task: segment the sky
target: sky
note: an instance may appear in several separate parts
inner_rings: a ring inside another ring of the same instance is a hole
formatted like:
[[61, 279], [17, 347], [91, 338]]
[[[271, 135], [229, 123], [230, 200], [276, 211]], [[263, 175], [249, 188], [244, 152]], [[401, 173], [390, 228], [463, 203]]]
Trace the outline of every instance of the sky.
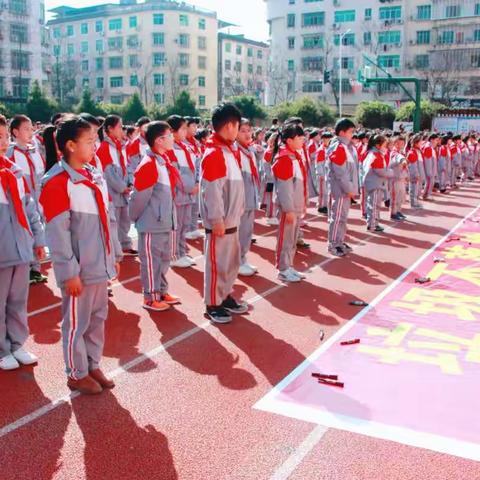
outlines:
[[[230, 33], [243, 33], [248, 37], [253, 39], [266, 41], [268, 38], [268, 27], [266, 21], [266, 3], [262, 0], [186, 0], [188, 3], [212, 10], [217, 11], [218, 18], [240, 26], [240, 29], [232, 29]], [[47, 11], [52, 8], [64, 5], [74, 7], [96, 5], [106, 3], [118, 3], [118, 0], [45, 0], [46, 7]]]

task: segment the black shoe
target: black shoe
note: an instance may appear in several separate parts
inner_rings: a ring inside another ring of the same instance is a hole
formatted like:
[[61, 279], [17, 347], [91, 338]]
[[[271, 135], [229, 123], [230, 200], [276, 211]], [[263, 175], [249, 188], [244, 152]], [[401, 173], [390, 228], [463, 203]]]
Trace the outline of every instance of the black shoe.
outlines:
[[299, 248], [310, 248], [310, 244], [304, 241], [305, 240], [301, 240], [295, 244]]
[[207, 306], [206, 311], [206, 315], [213, 323], [224, 324], [230, 323], [232, 320], [230, 313], [222, 306]]
[[359, 203], [354, 199], [352, 198], [350, 199], [351, 205], [356, 205]]
[[228, 312], [234, 314], [243, 314], [248, 312], [248, 304], [244, 303], [238, 303], [230, 294], [222, 303], [221, 307], [227, 311]]
[[352, 247], [345, 243], [343, 243], [343, 250], [347, 252], [353, 252], [353, 248]]
[[30, 270], [30, 274], [29, 281], [30, 284], [45, 283], [48, 281], [48, 278], [39, 272], [34, 270]]
[[328, 208], [326, 207], [320, 207], [317, 209], [318, 213], [324, 214], [328, 214]]
[[445, 189], [441, 189], [440, 192], [441, 193], [443, 194], [447, 192], [447, 190]]
[[[379, 226], [376, 226], [373, 230], [375, 232], [383, 232], [384, 230], [384, 228], [378, 225]], [[367, 229], [368, 231], [372, 231], [372, 229], [373, 228], [367, 227]]]
[[338, 247], [330, 248], [328, 249], [329, 253], [337, 257], [342, 257], [346, 256], [346, 252], [342, 248], [337, 246]]
[[406, 217], [403, 213], [399, 212], [396, 214], [403, 220], [407, 219], [407, 215]]
[[138, 255], [138, 251], [132, 248], [128, 249], [123, 250], [123, 255], [126, 256], [136, 256]]
[[389, 217], [393, 220], [399, 221], [403, 220], [403, 217], [398, 213], [396, 213], [390, 216], [392, 217]]
[[107, 289], [108, 297], [113, 297], [114, 293], [113, 295], [113, 291], [112, 287], [108, 287]]
[[256, 244], [257, 243], [257, 239], [256, 238], [252, 238], [251, 240], [251, 244]]
[[390, 208], [390, 201], [389, 199], [385, 201], [384, 204], [386, 208]]

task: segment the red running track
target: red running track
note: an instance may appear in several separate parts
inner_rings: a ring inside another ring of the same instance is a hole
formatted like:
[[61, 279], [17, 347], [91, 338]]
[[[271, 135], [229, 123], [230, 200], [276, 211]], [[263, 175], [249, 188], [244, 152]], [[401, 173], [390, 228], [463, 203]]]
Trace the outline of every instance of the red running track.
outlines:
[[[184, 303], [168, 313], [150, 314], [142, 309], [137, 260], [127, 259], [110, 305], [103, 369], [114, 374], [117, 388], [94, 398], [71, 396], [66, 388], [60, 342], [59, 292], [54, 283], [50, 265], [44, 265], [50, 283], [31, 288], [29, 305], [31, 336], [27, 346], [41, 358], [37, 367], [0, 374], [0, 479], [189, 479], [247, 480], [280, 479], [405, 480], [410, 479], [447, 480], [480, 478], [480, 465], [472, 461], [311, 424], [253, 409], [253, 405], [319, 346], [321, 330], [327, 339], [359, 311], [348, 303], [354, 299], [370, 301], [479, 204], [479, 184], [473, 184], [444, 196], [438, 195], [419, 212], [406, 211], [409, 221], [399, 224], [384, 222], [389, 228], [383, 235], [368, 235], [358, 207], [352, 210], [348, 242], [356, 249], [347, 259], [333, 259], [326, 255], [326, 218], [312, 215], [304, 236], [312, 245], [312, 251], [298, 251], [295, 268], [311, 271], [304, 282], [285, 287], [277, 281], [274, 266], [275, 231], [259, 218], [256, 226], [257, 242], [248, 258], [261, 272], [253, 278], [237, 281], [236, 294], [251, 303], [251, 312], [226, 326], [216, 327], [204, 319], [201, 295], [203, 280], [201, 258], [196, 269], [171, 271], [171, 292], [181, 296]], [[193, 256], [201, 255], [201, 241], [191, 242]]]

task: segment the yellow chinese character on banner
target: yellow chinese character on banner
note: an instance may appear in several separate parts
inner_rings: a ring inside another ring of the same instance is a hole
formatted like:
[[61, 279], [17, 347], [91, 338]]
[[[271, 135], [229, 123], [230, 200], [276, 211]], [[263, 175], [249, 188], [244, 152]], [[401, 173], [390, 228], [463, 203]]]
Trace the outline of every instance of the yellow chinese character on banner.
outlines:
[[[444, 374], [458, 375], [462, 373], [458, 357], [462, 350], [466, 350], [465, 361], [480, 363], [480, 334], [476, 334], [471, 340], [430, 329], [422, 328], [415, 328], [413, 324], [407, 323], [401, 323], [392, 331], [385, 328], [375, 327], [368, 328], [366, 333], [370, 336], [384, 337], [385, 339], [380, 346], [361, 344], [357, 347], [359, 352], [375, 356], [383, 363], [398, 364], [402, 361], [438, 366]], [[421, 337], [422, 339], [405, 340], [409, 334], [412, 336]], [[432, 350], [436, 355], [419, 352], [417, 350]]]
[[418, 315], [442, 314], [456, 316], [459, 320], [474, 321], [480, 316], [480, 296], [472, 296], [448, 290], [421, 288], [413, 287], [400, 301], [394, 301], [390, 304], [395, 307], [409, 310]]
[[444, 259], [458, 259], [476, 261], [480, 261], [480, 248], [469, 247], [465, 247], [461, 245], [454, 245], [456, 246], [449, 247], [444, 250]]
[[427, 276], [432, 280], [438, 280], [443, 275], [451, 276], [468, 282], [480, 288], [480, 266], [470, 266], [462, 268], [455, 270], [449, 269], [448, 265], [444, 263], [438, 263], [432, 269]]

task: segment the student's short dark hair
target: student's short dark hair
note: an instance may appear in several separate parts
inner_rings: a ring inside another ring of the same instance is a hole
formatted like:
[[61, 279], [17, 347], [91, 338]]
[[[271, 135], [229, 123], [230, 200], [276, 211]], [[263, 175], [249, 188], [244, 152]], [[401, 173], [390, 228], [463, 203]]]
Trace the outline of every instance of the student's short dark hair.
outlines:
[[461, 140], [461, 135], [457, 135], [459, 134], [455, 135], [452, 137], [453, 142], [454, 141], [459, 140]]
[[7, 121], [6, 117], [0, 114], [0, 126], [5, 127], [7, 127]]
[[335, 134], [339, 136], [339, 132], [346, 131], [352, 128], [355, 129], [356, 127], [355, 123], [352, 120], [345, 118], [338, 120], [336, 124], [335, 125]]
[[151, 122], [151, 120], [150, 118], [146, 116], [141, 116], [137, 121], [135, 125], [137, 127], [141, 127]]
[[15, 137], [12, 130], [17, 129], [24, 123], [29, 122], [31, 121], [29, 117], [23, 114], [17, 114], [11, 119], [10, 126], [10, 134], [14, 137]]
[[429, 135], [428, 138], [429, 140], [433, 140], [439, 138], [439, 135], [435, 133], [433, 133]]
[[88, 113], [80, 113], [80, 117], [92, 125], [95, 125], [96, 127], [100, 127], [102, 124], [96, 117]]
[[52, 125], [54, 125], [66, 114], [64, 113], [58, 112], [54, 114], [53, 114], [50, 121]]
[[333, 138], [333, 134], [331, 132], [327, 131], [326, 131], [322, 133], [321, 136], [322, 139], [327, 138]]
[[108, 130], [117, 126], [122, 120], [120, 116], [113, 114], [112, 115], [108, 115], [105, 119], [103, 123], [103, 129], [108, 135]]
[[209, 137], [210, 133], [209, 129], [205, 128], [201, 129], [199, 129], [195, 135], [195, 137], [198, 141], [202, 141], [201, 140]]
[[223, 127], [229, 123], [236, 123], [240, 124], [242, 116], [240, 111], [233, 103], [227, 102], [218, 105], [213, 109], [212, 114], [212, 125], [215, 132], [219, 132]]
[[187, 126], [190, 126], [192, 124], [196, 124], [197, 126], [200, 122], [198, 117], [186, 116], [184, 118], [187, 124]]
[[242, 117], [240, 122], [240, 126], [247, 125], [251, 127], [252, 125], [251, 126], [251, 121], [249, 119]]
[[66, 145], [69, 141], [73, 141], [77, 140], [81, 133], [88, 130], [91, 130], [92, 126], [88, 121], [77, 115], [65, 115], [59, 123], [58, 123], [56, 135], [56, 140], [58, 148], [66, 159], [68, 158], [68, 153], [66, 149]]
[[305, 136], [305, 131], [298, 123], [292, 122], [288, 123], [285, 123], [282, 128], [281, 131], [281, 138], [284, 143], [288, 139], [292, 139], [298, 136]]
[[150, 122], [146, 128], [145, 137], [150, 148], [154, 148], [153, 147], [157, 138], [164, 135], [172, 130], [172, 128], [170, 124], [164, 121], [154, 121]]
[[447, 135], [443, 135], [441, 138], [441, 144], [443, 145], [447, 145], [449, 140], [451, 137]]
[[289, 123], [298, 124], [303, 124], [303, 121], [301, 117], [295, 116], [291, 116], [293, 117], [290, 117], [285, 120], [285, 124], [291, 124]]
[[316, 128], [312, 128], [314, 129], [311, 129], [310, 134], [310, 138], [313, 138], [321, 134], [321, 133], [320, 129]]
[[135, 127], [131, 126], [128, 126], [126, 129], [126, 134], [129, 135], [133, 135], [131, 134], [135, 133]]
[[175, 133], [177, 131], [187, 122], [185, 118], [179, 115], [170, 115], [166, 120], [170, 127]]

